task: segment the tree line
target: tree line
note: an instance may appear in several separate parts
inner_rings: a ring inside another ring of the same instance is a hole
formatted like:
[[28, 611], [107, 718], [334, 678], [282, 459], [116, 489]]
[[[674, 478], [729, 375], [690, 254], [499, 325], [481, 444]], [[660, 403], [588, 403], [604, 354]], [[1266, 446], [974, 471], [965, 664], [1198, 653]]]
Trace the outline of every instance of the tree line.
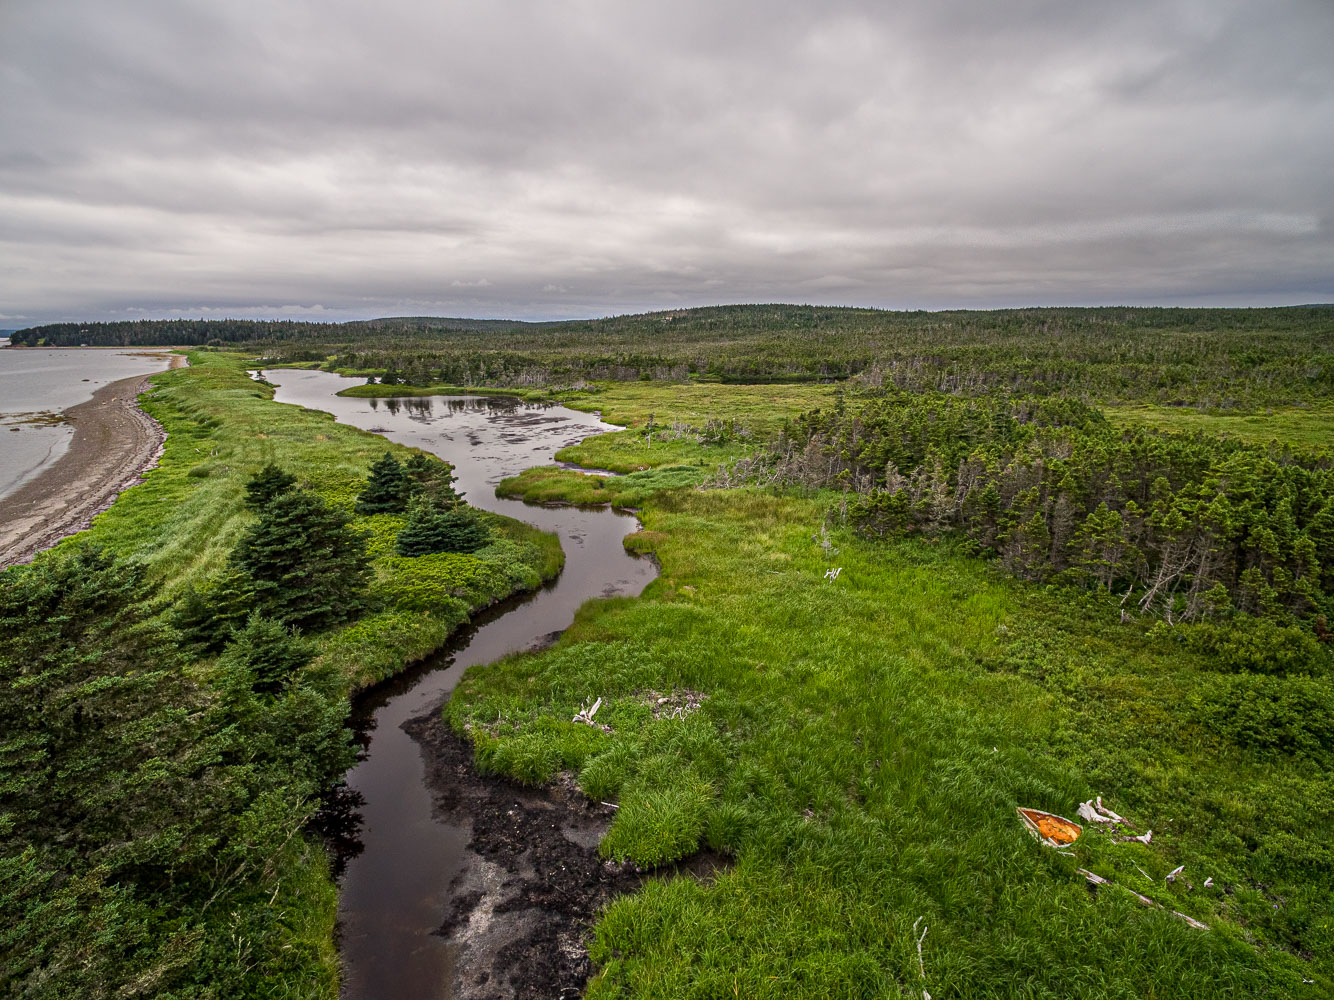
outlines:
[[859, 387], [972, 393], [1001, 391], [1029, 395], [1066, 395], [1105, 402], [1128, 400], [1236, 408], [1325, 399], [1334, 391], [1334, 306], [1255, 309], [1062, 308], [928, 313], [783, 305], [713, 307], [588, 320], [541, 323], [420, 318], [400, 318], [340, 324], [227, 320], [189, 320], [56, 324], [19, 331], [15, 341], [23, 344], [190, 345], [244, 346], [286, 361], [330, 359], [333, 367], [420, 384], [519, 386], [568, 385], [583, 380], [680, 380], [702, 378], [728, 382], [851, 381]]
[[1122, 606], [1174, 622], [1215, 618], [1239, 612], [1280, 621], [1303, 621], [1324, 639], [1334, 607], [1334, 479], [1329, 456], [1284, 448], [1265, 448], [1203, 435], [1116, 430], [1092, 407], [1068, 398], [989, 396], [967, 398], [941, 393], [893, 392], [860, 405], [813, 411], [790, 423], [774, 447], [725, 474], [726, 481], [745, 479], [846, 491], [848, 521], [873, 537], [908, 532], [958, 532], [1024, 580], [1073, 582], [1122, 595]]

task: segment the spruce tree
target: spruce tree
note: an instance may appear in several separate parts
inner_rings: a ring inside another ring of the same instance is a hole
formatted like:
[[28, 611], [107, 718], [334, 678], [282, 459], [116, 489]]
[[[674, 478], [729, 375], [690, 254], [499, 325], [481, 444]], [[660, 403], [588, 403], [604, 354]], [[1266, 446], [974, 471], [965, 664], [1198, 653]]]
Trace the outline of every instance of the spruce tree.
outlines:
[[464, 553], [473, 552], [489, 543], [491, 534], [487, 526], [466, 506], [450, 506], [424, 498], [413, 502], [406, 525], [399, 533], [396, 542], [396, 551], [402, 556], [417, 556], [441, 552]]
[[460, 499], [452, 486], [456, 479], [449, 464], [429, 457], [421, 453], [415, 453], [408, 460], [404, 468], [409, 481], [409, 490], [412, 497], [424, 496], [447, 506], [456, 506]]
[[247, 578], [251, 609], [266, 617], [310, 631], [352, 618], [361, 608], [368, 575], [365, 535], [349, 529], [349, 517], [309, 491], [293, 490], [275, 497], [261, 514], [258, 521], [239, 542], [232, 555], [232, 565]]
[[265, 618], [253, 611], [242, 628], [235, 630], [223, 658], [235, 683], [260, 694], [275, 695], [284, 689], [315, 656], [314, 644], [300, 637], [299, 632], [274, 619]]
[[355, 509], [358, 514], [367, 515], [386, 513], [400, 513], [405, 510], [409, 499], [411, 483], [403, 467], [390, 453], [386, 454], [371, 467], [369, 479], [356, 503]]
[[255, 510], [261, 510], [270, 500], [294, 487], [296, 483], [296, 477], [286, 472], [273, 463], [269, 463], [261, 470], [250, 477], [246, 486], [246, 506]]

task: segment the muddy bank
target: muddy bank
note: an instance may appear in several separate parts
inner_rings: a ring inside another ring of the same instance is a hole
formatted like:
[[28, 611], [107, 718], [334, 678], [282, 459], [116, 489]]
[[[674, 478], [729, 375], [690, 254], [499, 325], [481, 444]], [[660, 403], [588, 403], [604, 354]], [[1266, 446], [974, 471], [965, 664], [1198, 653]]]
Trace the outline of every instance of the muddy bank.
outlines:
[[466, 864], [450, 889], [451, 904], [438, 931], [449, 943], [452, 954], [452, 996], [458, 1000], [573, 997], [581, 995], [593, 970], [586, 947], [597, 913], [615, 896], [637, 889], [646, 878], [679, 875], [708, 879], [727, 862], [717, 855], [701, 854], [677, 867], [648, 872], [599, 858], [597, 846], [614, 818], [614, 808], [587, 800], [567, 775], [548, 788], [533, 789], [476, 773], [471, 744], [450, 731], [437, 709], [407, 722], [403, 727], [421, 747], [436, 813], [442, 820], [469, 827]]
[[[68, 450], [52, 465], [0, 501], [0, 567], [29, 561], [37, 554], [67, 536], [87, 528], [95, 515], [107, 509], [121, 492], [138, 482], [143, 473], [156, 464], [166, 437], [160, 425], [137, 407], [137, 396], [148, 387], [148, 376], [135, 376], [105, 385], [95, 392], [92, 399], [63, 411], [63, 418], [75, 428]], [[172, 368], [185, 364], [185, 357], [173, 356]]]

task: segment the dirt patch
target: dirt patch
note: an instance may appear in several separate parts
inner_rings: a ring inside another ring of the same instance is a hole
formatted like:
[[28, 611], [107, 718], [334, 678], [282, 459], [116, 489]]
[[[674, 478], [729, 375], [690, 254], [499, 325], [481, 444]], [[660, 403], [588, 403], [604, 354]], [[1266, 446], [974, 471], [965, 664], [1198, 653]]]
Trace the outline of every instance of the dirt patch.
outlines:
[[156, 463], [166, 438], [160, 425], [137, 407], [137, 396], [148, 387], [148, 376], [136, 376], [106, 385], [96, 391], [91, 400], [63, 411], [62, 418], [74, 427], [74, 435], [65, 454], [52, 465], [0, 501], [0, 568], [28, 561], [63, 538], [88, 527], [93, 517], [107, 509], [120, 493], [137, 483], [144, 472]]
[[728, 863], [719, 855], [698, 855], [678, 867], [649, 873], [599, 858], [596, 848], [616, 813], [613, 807], [587, 800], [567, 774], [547, 788], [531, 789], [500, 779], [483, 777], [475, 771], [471, 744], [448, 729], [437, 710], [407, 722], [403, 728], [421, 745], [437, 814], [447, 822], [471, 829], [464, 871], [450, 887], [451, 904], [438, 931], [457, 949], [452, 996], [458, 1000], [573, 997], [581, 995], [593, 969], [585, 947], [597, 912], [615, 896], [638, 888], [646, 878], [677, 874], [707, 879]]

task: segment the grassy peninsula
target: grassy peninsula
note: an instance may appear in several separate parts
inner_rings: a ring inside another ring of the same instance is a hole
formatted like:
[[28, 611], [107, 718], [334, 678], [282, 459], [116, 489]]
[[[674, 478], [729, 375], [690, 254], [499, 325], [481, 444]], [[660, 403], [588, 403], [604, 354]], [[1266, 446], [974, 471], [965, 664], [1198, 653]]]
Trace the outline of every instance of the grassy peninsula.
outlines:
[[[243, 357], [195, 351], [189, 367], [156, 376], [142, 404], [169, 434], [160, 463], [83, 532], [24, 566], [0, 574], [0, 616], [4, 622], [0, 812], [1, 990], [23, 996], [334, 997], [338, 975], [333, 929], [336, 898], [322, 845], [306, 828], [324, 790], [352, 761], [345, 721], [349, 695], [435, 650], [476, 610], [555, 575], [564, 559], [557, 540], [511, 520], [485, 515], [492, 540], [478, 551], [403, 557], [393, 551], [403, 515], [355, 516], [354, 503], [372, 463], [387, 452], [408, 459], [411, 451], [312, 411], [272, 403], [272, 388], [249, 378]], [[237, 633], [223, 655], [183, 645], [176, 625], [187, 598], [227, 571], [257, 516], [246, 504], [247, 484], [266, 465], [282, 469], [317, 509], [332, 511], [363, 539], [369, 584], [361, 607], [304, 636], [256, 620]]]

